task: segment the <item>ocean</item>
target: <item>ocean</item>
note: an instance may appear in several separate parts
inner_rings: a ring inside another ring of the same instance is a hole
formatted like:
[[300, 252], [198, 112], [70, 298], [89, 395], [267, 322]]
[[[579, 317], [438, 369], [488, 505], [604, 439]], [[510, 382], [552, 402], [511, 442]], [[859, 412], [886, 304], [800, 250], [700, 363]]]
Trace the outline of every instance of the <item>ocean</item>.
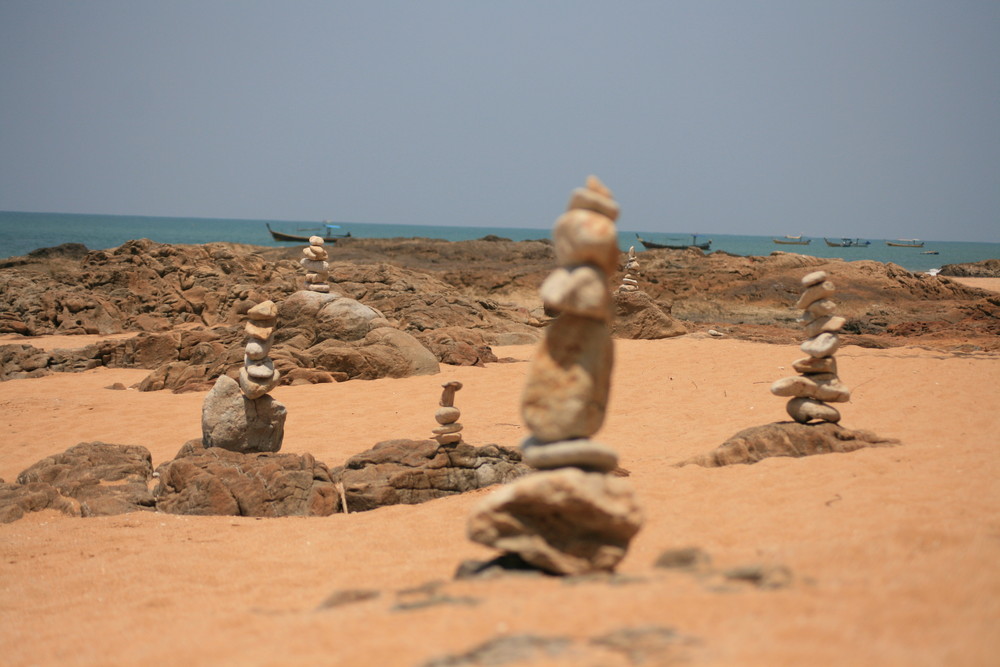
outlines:
[[[70, 242], [80, 243], [92, 250], [112, 248], [132, 239], [147, 238], [161, 243], [192, 244], [223, 241], [265, 246], [290, 245], [274, 241], [267, 230], [266, 223], [277, 231], [301, 235], [316, 234], [323, 223], [255, 220], [217, 219], [46, 213], [0, 212], [0, 259], [23, 255], [37, 248], [54, 246]], [[923, 248], [888, 247], [883, 239], [870, 239], [871, 246], [851, 248], [828, 247], [821, 238], [812, 239], [809, 245], [776, 245], [770, 236], [703, 234], [698, 237], [699, 242], [711, 239], [711, 251], [723, 251], [737, 255], [765, 256], [777, 250], [821, 257], [842, 258], [848, 261], [867, 259], [895, 263], [912, 272], [925, 272], [948, 264], [972, 262], [1000, 257], [1000, 243], [980, 243], [926, 240]], [[414, 225], [338, 222], [341, 232], [350, 232], [354, 237], [371, 238], [422, 237], [454, 241], [478, 239], [491, 234], [516, 241], [549, 238], [552, 229]], [[650, 241], [670, 244], [691, 242], [690, 234], [619, 229], [619, 244], [624, 252], [633, 244], [638, 252], [644, 249], [636, 234]], [[938, 251], [937, 255], [923, 254], [930, 250]]]

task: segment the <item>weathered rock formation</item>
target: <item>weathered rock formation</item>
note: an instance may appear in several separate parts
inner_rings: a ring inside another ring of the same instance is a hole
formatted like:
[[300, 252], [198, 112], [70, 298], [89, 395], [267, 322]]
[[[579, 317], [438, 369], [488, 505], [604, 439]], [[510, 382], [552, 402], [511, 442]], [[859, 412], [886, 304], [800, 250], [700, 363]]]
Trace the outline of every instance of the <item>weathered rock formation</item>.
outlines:
[[882, 438], [868, 431], [850, 430], [832, 423], [803, 424], [791, 422], [781, 422], [752, 427], [738, 432], [717, 448], [706, 454], [696, 456], [681, 462], [677, 466], [696, 465], [707, 467], [718, 467], [736, 464], [753, 464], [766, 458], [779, 456], [792, 457], [802, 457], [821, 454], [851, 452], [862, 448], [892, 446], [899, 445], [899, 440]]
[[535, 567], [559, 575], [613, 570], [624, 556], [629, 542], [641, 525], [641, 512], [626, 481], [606, 474], [617, 467], [617, 455], [611, 448], [590, 439], [604, 423], [614, 352], [609, 326], [612, 312], [608, 280], [616, 265], [618, 252], [615, 222], [619, 209], [609, 190], [595, 177], [588, 178], [587, 187], [574, 190], [566, 213], [557, 220], [553, 234], [559, 267], [543, 282], [540, 293], [547, 311], [559, 314], [549, 326], [533, 361], [522, 399], [522, 414], [532, 434], [522, 445], [525, 463], [545, 472], [534, 473], [492, 494], [474, 508], [466, 526], [471, 540], [511, 553]]
[[388, 505], [401, 504], [415, 504], [497, 484], [504, 484], [525, 474], [530, 468], [521, 462], [521, 455], [517, 450], [495, 445], [476, 447], [460, 441], [452, 445], [443, 446], [433, 439], [421, 440], [399, 439], [378, 443], [371, 449], [351, 457], [342, 467], [334, 468], [332, 478], [343, 485], [348, 510], [352, 512], [369, 510]]

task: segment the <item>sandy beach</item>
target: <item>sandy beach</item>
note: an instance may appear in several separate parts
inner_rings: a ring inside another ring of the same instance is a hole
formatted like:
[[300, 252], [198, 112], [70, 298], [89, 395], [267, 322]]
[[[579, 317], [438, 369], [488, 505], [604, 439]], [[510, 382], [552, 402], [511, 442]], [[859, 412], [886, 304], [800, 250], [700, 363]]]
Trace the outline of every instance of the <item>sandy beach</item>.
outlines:
[[[489, 489], [426, 503], [323, 518], [262, 519], [141, 513], [80, 519], [45, 510], [0, 527], [0, 645], [6, 665], [125, 665], [164, 660], [191, 664], [458, 665], [462, 656], [487, 643], [522, 647], [509, 664], [594, 665], [668, 664], [681, 659], [700, 665], [991, 665], [1000, 653], [1000, 482], [997, 435], [1000, 431], [1000, 358], [990, 354], [950, 354], [914, 347], [870, 350], [848, 345], [838, 353], [842, 377], [854, 393], [843, 409], [844, 425], [902, 441], [899, 446], [711, 469], [674, 464], [711, 449], [742, 428], [786, 419], [782, 399], [769, 395], [768, 384], [788, 373], [797, 348], [693, 335], [660, 341], [617, 340], [611, 411], [598, 439], [616, 448], [645, 511], [645, 524], [615, 576], [573, 580], [515, 574], [492, 580], [454, 580], [460, 562], [496, 555], [464, 537], [469, 510]], [[442, 367], [441, 375], [277, 388], [272, 394], [289, 408], [283, 452], [309, 453], [332, 466], [383, 439], [428, 436], [441, 383], [455, 378], [466, 385], [458, 398], [468, 443], [516, 445], [526, 432], [519, 417], [519, 398], [534, 346], [512, 346], [494, 350], [517, 361], [477, 367]], [[157, 464], [171, 458], [185, 441], [199, 436], [202, 393], [115, 391], [104, 387], [138, 382], [148, 371], [103, 369], [0, 383], [6, 445], [0, 451], [0, 478], [10, 481], [35, 461], [86, 440], [145, 445]], [[662, 551], [698, 546], [712, 561], [694, 574], [654, 566]], [[789, 573], [786, 585], [770, 589], [723, 574], [748, 565]], [[331, 594], [350, 590], [371, 591], [372, 597], [352, 604], [324, 607]], [[632, 649], [614, 640], [633, 636]]]

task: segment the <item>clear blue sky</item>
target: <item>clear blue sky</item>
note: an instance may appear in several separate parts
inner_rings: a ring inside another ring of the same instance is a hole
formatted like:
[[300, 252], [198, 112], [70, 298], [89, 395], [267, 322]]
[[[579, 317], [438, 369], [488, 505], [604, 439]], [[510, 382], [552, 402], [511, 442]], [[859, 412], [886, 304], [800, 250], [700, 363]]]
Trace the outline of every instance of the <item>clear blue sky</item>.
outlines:
[[572, 189], [594, 172], [614, 191], [622, 206], [621, 227], [648, 231], [1000, 241], [1000, 2], [995, 0], [667, 1], [410, 1], [0, 0], [0, 210], [487, 226], [550, 227]]

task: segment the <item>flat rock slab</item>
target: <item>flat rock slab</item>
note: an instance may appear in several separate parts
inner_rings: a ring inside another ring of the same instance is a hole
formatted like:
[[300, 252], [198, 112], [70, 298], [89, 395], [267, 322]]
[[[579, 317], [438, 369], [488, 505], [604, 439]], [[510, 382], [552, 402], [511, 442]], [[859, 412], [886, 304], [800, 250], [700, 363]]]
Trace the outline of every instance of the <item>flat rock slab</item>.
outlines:
[[174, 514], [203, 515], [227, 515], [265, 517], [294, 516], [327, 516], [337, 511], [339, 499], [328, 468], [309, 454], [243, 453], [217, 448], [204, 448], [200, 441], [191, 441], [183, 446], [175, 459], [157, 467], [160, 482], [154, 491], [158, 510]]
[[571, 575], [612, 571], [625, 555], [630, 541], [642, 525], [642, 514], [630, 485], [620, 478], [598, 473], [588, 473], [572, 467], [559, 470], [533, 473], [503, 487], [486, 498], [471, 512], [467, 526], [468, 535], [473, 541], [517, 555], [530, 564], [552, 574]]
[[711, 452], [694, 457], [677, 464], [678, 467], [693, 464], [705, 467], [718, 467], [736, 464], [751, 464], [767, 458], [776, 456], [799, 457], [832, 453], [845, 453], [868, 447], [894, 446], [900, 444], [899, 440], [882, 438], [868, 431], [851, 430], [832, 423], [803, 424], [792, 422], [779, 422], [749, 428], [739, 432]]
[[351, 457], [343, 466], [332, 471], [333, 480], [343, 485], [349, 511], [364, 511], [387, 505], [419, 503], [511, 481], [529, 472], [531, 468], [521, 462], [521, 454], [518, 450], [491, 444], [479, 447], [462, 442], [452, 445], [441, 445], [435, 440], [396, 439], [379, 443], [369, 450]]

